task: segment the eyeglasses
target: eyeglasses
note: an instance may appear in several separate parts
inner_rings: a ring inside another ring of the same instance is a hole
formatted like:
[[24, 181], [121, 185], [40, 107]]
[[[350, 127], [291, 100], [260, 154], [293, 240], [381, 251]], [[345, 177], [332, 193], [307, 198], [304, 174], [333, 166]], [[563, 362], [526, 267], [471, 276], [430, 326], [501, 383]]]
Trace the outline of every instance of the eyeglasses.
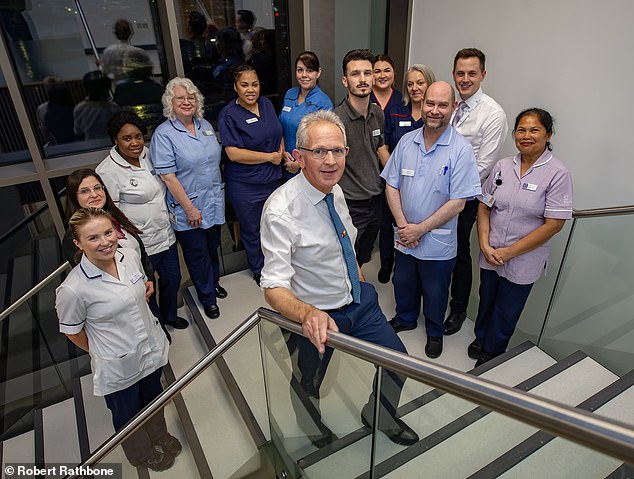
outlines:
[[328, 153], [330, 151], [335, 159], [340, 159], [345, 157], [348, 151], [347, 147], [344, 148], [338, 147], [330, 149], [326, 148], [318, 148], [312, 149], [301, 147], [298, 148], [302, 150], [311, 152], [312, 156], [317, 159], [321, 160], [325, 159]]
[[78, 190], [78, 195], [86, 196], [93, 192], [97, 194], [103, 193], [105, 190], [105, 186], [98, 184], [91, 188], [89, 187], [85, 187]]
[[174, 97], [176, 104], [181, 104], [185, 102], [186, 100], [190, 103], [195, 103], [196, 101], [196, 97], [192, 95], [189, 95], [185, 96], [180, 96]]

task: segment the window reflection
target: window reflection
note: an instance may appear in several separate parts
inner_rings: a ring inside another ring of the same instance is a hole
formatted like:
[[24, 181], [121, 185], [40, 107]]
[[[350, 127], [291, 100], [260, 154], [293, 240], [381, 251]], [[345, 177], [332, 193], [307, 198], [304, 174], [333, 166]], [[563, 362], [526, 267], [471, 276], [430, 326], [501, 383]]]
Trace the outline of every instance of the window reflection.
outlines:
[[[14, 64], [36, 135], [46, 157], [55, 156], [111, 146], [105, 126], [109, 116], [122, 109], [133, 109], [145, 119], [151, 129], [159, 118], [165, 59], [157, 26], [153, 19], [157, 18], [155, 2], [145, 1], [114, 2], [106, 0], [81, 1], [79, 10], [73, 0], [13, 0], [0, 7], [2, 30]], [[2, 128], [0, 143], [7, 141], [8, 131]]]
[[27, 145], [19, 124], [16, 112], [12, 103], [5, 79], [0, 70], [0, 166], [16, 163], [22, 163], [30, 160], [30, 155], [27, 149]]
[[247, 62], [255, 66], [261, 85], [261, 94], [269, 97], [277, 108], [280, 103], [280, 98], [289, 86], [288, 67], [288, 38], [285, 17], [272, 2], [261, 0], [249, 1], [175, 0], [182, 58], [186, 76], [193, 80], [205, 97], [205, 117], [214, 124], [221, 108], [235, 97], [232, 69], [236, 64]]

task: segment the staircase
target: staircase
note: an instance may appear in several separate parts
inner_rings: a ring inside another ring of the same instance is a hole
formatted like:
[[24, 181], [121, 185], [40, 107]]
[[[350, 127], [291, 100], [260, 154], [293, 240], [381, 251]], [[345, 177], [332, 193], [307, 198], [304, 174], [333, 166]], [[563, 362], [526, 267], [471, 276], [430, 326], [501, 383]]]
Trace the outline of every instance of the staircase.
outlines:
[[[288, 477], [331, 478], [370, 478], [369, 464], [372, 441], [371, 431], [361, 424], [359, 413], [368, 396], [375, 367], [337, 351], [321, 390], [322, 417], [339, 439], [325, 447], [316, 449], [297, 425], [289, 391], [290, 364], [284, 340], [278, 327], [266, 322], [246, 335], [164, 409], [169, 430], [184, 446], [173, 467], [161, 474], [128, 465], [120, 446], [101, 462], [121, 462], [125, 478], [169, 477], [272, 478], [283, 469]], [[409, 447], [396, 445], [380, 432], [376, 437], [375, 477], [402, 478], [430, 478], [621, 478], [634, 477], [632, 467], [416, 381], [406, 380], [398, 414], [418, 433], [421, 441]], [[468, 373], [600, 415], [631, 423], [634, 400], [634, 371], [620, 378], [580, 351], [558, 361], [527, 341]], [[104, 399], [93, 396], [91, 376], [85, 374], [73, 382], [74, 397], [35, 411], [35, 429], [2, 442], [3, 463], [79, 463], [114, 433]], [[230, 299], [220, 303], [222, 318], [214, 322], [205, 317], [191, 288], [184, 294], [187, 306], [178, 312], [194, 323], [189, 329], [171, 332], [174, 339], [164, 377], [167, 384], [183, 374], [242, 320], [264, 303], [255, 285], [244, 272], [223, 277], [223, 285], [230, 291]], [[401, 336], [411, 352], [419, 349], [425, 334], [419, 329]], [[471, 336], [463, 332], [459, 348], [464, 356]]]

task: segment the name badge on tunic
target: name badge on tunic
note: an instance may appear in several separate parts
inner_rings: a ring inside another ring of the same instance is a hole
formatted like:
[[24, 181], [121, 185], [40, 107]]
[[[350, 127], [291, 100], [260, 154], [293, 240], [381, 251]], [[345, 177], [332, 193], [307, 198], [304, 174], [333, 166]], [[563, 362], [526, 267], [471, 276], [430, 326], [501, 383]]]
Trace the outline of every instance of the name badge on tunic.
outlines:
[[212, 130], [204, 130], [203, 133], [204, 136], [213, 136], [213, 134], [214, 134]]
[[523, 183], [522, 185], [522, 189], [530, 191], [536, 191], [538, 186], [539, 185], [528, 183]]
[[493, 195], [487, 193], [482, 196], [481, 200], [487, 207], [492, 208], [495, 201], [495, 199]]
[[381, 132], [380, 128], [372, 131], [372, 136], [380, 136]]
[[142, 273], [137, 271], [137, 272], [130, 277], [130, 280], [133, 284], [137, 282], [142, 278], [143, 278], [143, 274]]
[[291, 107], [289, 106], [283, 106], [282, 111], [286, 112], [290, 112], [291, 111]]
[[252, 117], [254, 118], [250, 118], [246, 120], [246, 123], [249, 124], [254, 123], [258, 121], [258, 118], [256, 117]]
[[411, 121], [399, 121], [399, 127], [407, 127], [411, 126]]
[[138, 186], [138, 181], [137, 179], [133, 177], [134, 178], [130, 178], [129, 182], [131, 186], [136, 187]]
[[402, 169], [402, 175], [405, 176], [413, 177], [415, 173], [415, 171], [410, 169]]

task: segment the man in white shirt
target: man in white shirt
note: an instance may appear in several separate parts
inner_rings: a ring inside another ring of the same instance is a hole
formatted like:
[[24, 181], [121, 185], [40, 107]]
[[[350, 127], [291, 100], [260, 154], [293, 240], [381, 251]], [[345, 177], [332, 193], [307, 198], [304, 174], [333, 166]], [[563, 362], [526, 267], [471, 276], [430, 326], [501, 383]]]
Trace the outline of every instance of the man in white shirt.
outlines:
[[[292, 387], [291, 396], [299, 424], [316, 446], [321, 447], [334, 439], [334, 435], [322, 421], [319, 409], [319, 389], [333, 350], [325, 347], [328, 330], [339, 331], [407, 354], [405, 347], [388, 323], [379, 306], [377, 293], [371, 284], [364, 282], [352, 248], [357, 232], [352, 223], [341, 188], [337, 184], [343, 174], [347, 152], [345, 128], [338, 116], [331, 111], [321, 110], [304, 116], [297, 130], [297, 147], [292, 153], [303, 171], [274, 192], [265, 203], [261, 221], [261, 244], [265, 259], [261, 282], [267, 303], [286, 317], [301, 324], [306, 338], [293, 334], [289, 339], [289, 350], [293, 356], [294, 371], [293, 378], [301, 387]], [[382, 407], [378, 428], [397, 444], [409, 445], [418, 441], [418, 435], [395, 415], [404, 379], [398, 375], [383, 371], [380, 401]], [[361, 411], [362, 422], [368, 427], [373, 421], [374, 393]], [[312, 421], [318, 430], [305, 417], [305, 412], [312, 405]], [[303, 405], [297, 405], [298, 396]]]
[[[484, 53], [476, 48], [466, 48], [459, 51], [454, 58], [453, 76], [460, 98], [452, 120], [452, 126], [471, 143], [475, 156], [481, 183], [485, 181], [496, 162], [500, 159], [499, 154], [508, 131], [506, 115], [501, 106], [489, 96], [483, 93], [481, 85], [486, 76]], [[450, 335], [459, 331], [465, 319], [472, 283], [472, 262], [470, 252], [470, 234], [476, 219], [478, 200], [472, 199], [466, 203], [458, 218], [457, 235], [458, 246], [456, 262], [452, 275], [451, 287], [450, 312], [444, 324], [444, 335]]]

